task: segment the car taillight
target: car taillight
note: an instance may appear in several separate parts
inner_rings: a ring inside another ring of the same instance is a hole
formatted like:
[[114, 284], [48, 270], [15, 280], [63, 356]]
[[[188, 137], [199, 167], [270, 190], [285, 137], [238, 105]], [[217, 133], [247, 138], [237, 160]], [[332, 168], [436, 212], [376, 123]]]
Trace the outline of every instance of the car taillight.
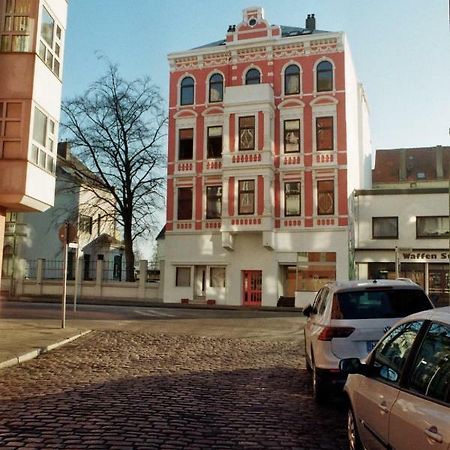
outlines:
[[330, 341], [334, 338], [345, 338], [351, 335], [355, 329], [356, 328], [350, 327], [324, 327], [318, 337], [318, 340], [325, 341]]

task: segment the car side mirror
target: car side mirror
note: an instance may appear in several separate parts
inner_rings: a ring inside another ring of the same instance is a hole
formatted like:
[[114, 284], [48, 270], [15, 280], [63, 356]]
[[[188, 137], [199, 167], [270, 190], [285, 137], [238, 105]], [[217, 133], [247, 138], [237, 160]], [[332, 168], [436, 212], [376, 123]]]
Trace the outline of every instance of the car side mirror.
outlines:
[[346, 358], [339, 361], [339, 367], [340, 371], [346, 374], [365, 374], [366, 372], [366, 365], [361, 363], [360, 359], [358, 358]]
[[317, 313], [316, 309], [311, 305], [311, 304], [307, 306], [303, 311], [304, 316], [309, 317], [312, 315]]

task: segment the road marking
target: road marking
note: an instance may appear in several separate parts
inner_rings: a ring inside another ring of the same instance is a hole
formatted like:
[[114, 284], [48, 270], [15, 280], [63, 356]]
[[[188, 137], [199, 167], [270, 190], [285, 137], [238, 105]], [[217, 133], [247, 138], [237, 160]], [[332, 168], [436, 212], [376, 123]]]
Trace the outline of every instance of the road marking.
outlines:
[[135, 313], [146, 316], [158, 316], [173, 317], [177, 317], [173, 314], [163, 313], [164, 312], [153, 310], [155, 309], [146, 309], [145, 311], [143, 310], [134, 310]]

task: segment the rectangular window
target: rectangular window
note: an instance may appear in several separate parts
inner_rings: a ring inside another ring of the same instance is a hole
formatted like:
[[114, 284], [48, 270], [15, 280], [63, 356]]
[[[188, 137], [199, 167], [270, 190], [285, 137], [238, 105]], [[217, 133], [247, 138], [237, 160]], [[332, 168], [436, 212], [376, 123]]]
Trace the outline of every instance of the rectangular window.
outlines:
[[222, 126], [214, 126], [212, 127], [208, 127], [207, 132], [207, 158], [222, 158]]
[[255, 180], [244, 180], [239, 182], [239, 193], [238, 198], [239, 204], [238, 211], [239, 215], [254, 214], [255, 190]]
[[55, 172], [54, 144], [56, 139], [55, 133], [56, 131], [55, 122], [49, 118], [35, 106], [34, 111], [33, 134], [32, 133], [33, 143], [31, 147], [31, 153], [30, 160], [38, 165], [43, 169], [51, 173]]
[[179, 129], [179, 160], [193, 160], [193, 133], [194, 131], [192, 127], [187, 129]]
[[30, 10], [30, 0], [7, 0], [5, 6], [4, 15], [0, 10], [0, 18], [4, 19], [0, 23], [0, 52], [27, 52], [31, 51], [30, 45], [31, 43], [31, 24], [34, 22], [29, 18]]
[[38, 143], [44, 147], [46, 143], [47, 129], [47, 116], [41, 112], [38, 108], [35, 108], [34, 120], [33, 133], [33, 139]]
[[449, 216], [436, 216], [434, 217], [416, 217], [416, 238], [434, 238], [449, 239]]
[[191, 187], [184, 188], [178, 188], [177, 218], [179, 220], [192, 220], [193, 202], [193, 191]]
[[86, 232], [84, 233], [92, 234], [92, 217], [85, 215], [80, 215], [79, 222], [79, 228], [80, 232]]
[[300, 182], [285, 182], [285, 216], [297, 216], [301, 215], [301, 186]]
[[207, 186], [206, 189], [207, 200], [206, 217], [208, 219], [217, 219], [221, 217], [222, 203], [222, 186]]
[[190, 280], [190, 276], [191, 268], [189, 267], [176, 267], [176, 286], [179, 287], [189, 287], [191, 283]]
[[300, 120], [284, 120], [284, 153], [299, 152], [300, 150]]
[[239, 117], [239, 150], [255, 150], [255, 116], [248, 116], [246, 117]]
[[317, 117], [316, 120], [316, 140], [317, 150], [321, 151], [324, 150], [334, 150], [333, 127], [333, 117]]
[[225, 287], [225, 278], [226, 272], [225, 267], [211, 267], [210, 270], [210, 287], [221, 288]]
[[317, 215], [334, 215], [334, 180], [324, 180], [322, 181], [317, 181]]
[[56, 24], [55, 20], [46, 8], [42, 6], [41, 19], [40, 41], [38, 45], [38, 54], [41, 59], [56, 76], [60, 77], [60, 73], [61, 61], [60, 63], [62, 40], [62, 31], [60, 26]]
[[54, 35], [55, 21], [44, 6], [42, 10], [41, 23], [41, 38], [51, 47], [53, 47]]
[[372, 235], [373, 239], [398, 239], [398, 217], [372, 217]]

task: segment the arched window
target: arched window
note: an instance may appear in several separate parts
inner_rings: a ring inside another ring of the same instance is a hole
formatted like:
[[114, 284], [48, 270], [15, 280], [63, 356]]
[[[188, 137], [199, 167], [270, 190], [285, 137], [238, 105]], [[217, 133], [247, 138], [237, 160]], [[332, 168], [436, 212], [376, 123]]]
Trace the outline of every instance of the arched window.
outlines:
[[221, 74], [217, 73], [215, 73], [215, 74], [211, 76], [209, 83], [209, 102], [221, 102], [223, 99], [223, 78]]
[[246, 85], [256, 84], [260, 84], [260, 73], [258, 69], [252, 68], [246, 73], [245, 82]]
[[332, 64], [328, 61], [323, 61], [318, 64], [317, 69], [317, 91], [320, 92], [325, 91], [329, 91], [333, 90], [333, 68]]
[[190, 105], [194, 103], [194, 82], [193, 78], [189, 77], [187, 77], [182, 80], [181, 85], [180, 101], [181, 105]]
[[294, 94], [300, 94], [300, 68], [296, 65], [293, 64], [288, 66], [285, 70], [285, 95]]

